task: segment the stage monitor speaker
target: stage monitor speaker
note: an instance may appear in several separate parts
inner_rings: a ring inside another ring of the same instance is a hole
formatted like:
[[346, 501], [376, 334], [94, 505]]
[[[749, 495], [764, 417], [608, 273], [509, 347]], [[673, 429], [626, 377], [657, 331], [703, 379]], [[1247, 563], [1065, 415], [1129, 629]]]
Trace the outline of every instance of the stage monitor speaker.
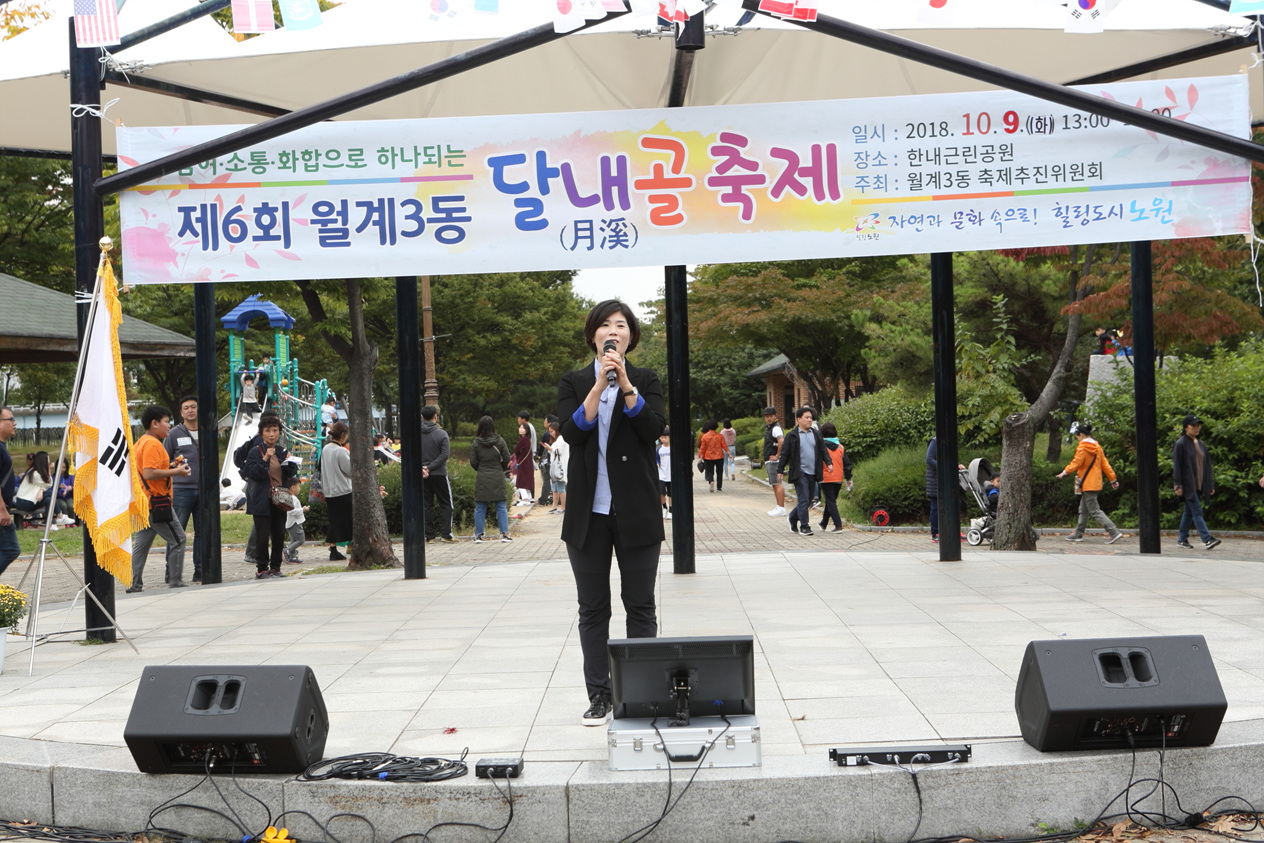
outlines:
[[328, 715], [315, 675], [308, 666], [151, 666], [144, 668], [123, 737], [140, 771], [148, 773], [203, 773], [210, 758], [215, 772], [299, 773], [322, 758], [328, 732]]
[[1075, 640], [1067, 639], [1031, 641], [1026, 648], [1017, 682], [1015, 706], [1023, 739], [1040, 751], [1088, 750], [1105, 748], [1206, 746], [1213, 743], [1228, 705], [1204, 637], [1198, 635]]

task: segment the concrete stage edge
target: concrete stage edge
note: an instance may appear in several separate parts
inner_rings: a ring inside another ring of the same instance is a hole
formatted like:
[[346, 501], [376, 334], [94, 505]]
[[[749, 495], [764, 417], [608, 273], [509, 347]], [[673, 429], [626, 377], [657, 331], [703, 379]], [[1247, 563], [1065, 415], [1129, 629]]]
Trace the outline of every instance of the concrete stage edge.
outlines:
[[[1198, 634], [1206, 636], [1230, 709], [1214, 747], [1168, 750], [1162, 775], [1175, 791], [1152, 794], [1139, 809], [1178, 817], [1231, 794], [1264, 804], [1264, 565], [1207, 553], [1190, 557], [969, 552], [961, 563], [939, 563], [933, 553], [799, 552], [700, 556], [697, 575], [674, 576], [665, 557], [659, 587], [663, 635], [752, 634], [756, 637], [756, 693], [763, 740], [762, 768], [704, 770], [651, 839], [714, 841], [901, 841], [914, 830], [918, 802], [907, 772], [831, 766], [829, 746], [972, 742], [975, 756], [966, 764], [919, 770], [924, 810], [919, 835], [1028, 835], [1093, 819], [1128, 784], [1134, 756], [1126, 751], [1042, 754], [1018, 740], [1012, 690], [1024, 646], [1033, 639]], [[447, 757], [525, 755], [523, 777], [513, 783], [514, 817], [506, 841], [617, 841], [658, 816], [668, 792], [665, 772], [610, 772], [605, 761], [604, 730], [577, 725], [584, 704], [569, 567], [561, 560], [433, 568], [426, 580], [406, 581], [394, 570], [146, 593], [119, 600], [120, 620], [142, 649], [51, 644], [37, 650], [35, 675], [27, 678], [25, 645], [10, 637], [6, 671], [0, 678], [0, 817], [122, 831], [142, 830], [152, 809], [197, 783], [197, 777], [138, 774], [120, 738], [141, 667], [147, 664], [312, 664], [333, 720], [326, 756], [373, 750]], [[470, 776], [442, 783], [300, 782], [284, 777], [239, 776], [238, 783], [278, 812], [362, 813], [376, 825], [378, 843], [448, 820], [502, 826], [509, 812], [492, 784]], [[159, 815], [154, 824], [210, 839], [241, 838], [230, 822], [206, 813], [181, 808]], [[252, 833], [269, 818], [225, 777], [216, 778]], [[371, 840], [365, 824], [344, 818], [330, 828], [345, 843]], [[1158, 752], [1137, 752], [1135, 779], [1159, 776]], [[283, 823], [301, 840], [326, 836], [307, 820], [291, 814]], [[208, 783], [180, 801], [227, 810]], [[450, 827], [435, 834], [441, 840], [491, 840], [488, 832]], [[678, 795], [692, 768], [680, 765], [672, 776]], [[1153, 790], [1149, 784], [1133, 788], [1130, 803]], [[1109, 813], [1125, 813], [1122, 798]]]

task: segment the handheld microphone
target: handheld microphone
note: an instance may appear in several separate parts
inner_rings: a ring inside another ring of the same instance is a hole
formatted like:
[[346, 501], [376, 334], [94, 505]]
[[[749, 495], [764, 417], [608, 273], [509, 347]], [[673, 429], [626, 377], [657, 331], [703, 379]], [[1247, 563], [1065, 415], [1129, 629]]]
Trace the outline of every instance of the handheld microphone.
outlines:
[[[603, 345], [603, 355], [608, 352], [617, 350], [617, 342], [612, 339], [607, 339]], [[617, 374], [613, 369], [606, 372], [609, 387], [615, 385], [617, 381]]]

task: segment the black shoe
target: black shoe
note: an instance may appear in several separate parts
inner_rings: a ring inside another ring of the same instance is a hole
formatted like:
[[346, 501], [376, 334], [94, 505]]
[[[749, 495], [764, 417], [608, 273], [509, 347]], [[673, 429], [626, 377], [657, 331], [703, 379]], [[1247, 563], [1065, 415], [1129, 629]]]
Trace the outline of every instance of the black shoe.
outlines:
[[255, 579], [268, 579], [270, 576], [269, 570], [257, 570], [255, 574]]
[[814, 534], [810, 527], [804, 526], [800, 531], [800, 535], [805, 536], [813, 536]]
[[1221, 540], [1213, 537], [1205, 543], [1204, 546], [1206, 550], [1210, 550], [1216, 547], [1222, 543]]
[[143, 591], [143, 586], [138, 584], [139, 585], [134, 585], [126, 589], [125, 593], [131, 594], [134, 593], [139, 593]]
[[600, 694], [591, 698], [589, 707], [582, 716], [581, 723], [586, 726], [598, 726], [603, 725], [609, 720], [612, 709], [611, 701], [608, 695]]
[[332, 561], [344, 561], [347, 557], [338, 551], [336, 547], [330, 549], [329, 559]]
[[1192, 544], [1186, 540], [1179, 540], [1178, 538], [1177, 545], [1180, 547], [1188, 549], [1192, 549]]
[[202, 574], [199, 572], [195, 572], [192, 578], [192, 582], [196, 584], [202, 584]]

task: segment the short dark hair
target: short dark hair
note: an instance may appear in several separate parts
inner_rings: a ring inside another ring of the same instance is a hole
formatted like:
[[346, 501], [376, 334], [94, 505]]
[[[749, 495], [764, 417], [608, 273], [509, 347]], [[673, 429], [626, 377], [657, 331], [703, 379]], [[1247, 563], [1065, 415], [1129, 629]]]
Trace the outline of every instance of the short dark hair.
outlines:
[[267, 414], [260, 417], [259, 428], [260, 433], [266, 428], [273, 428], [271, 427], [281, 428], [282, 426], [280, 418], [276, 415], [272, 414]]
[[626, 352], [630, 353], [638, 346], [640, 334], [640, 325], [634, 313], [628, 305], [616, 299], [609, 299], [597, 304], [590, 310], [585, 323], [585, 342], [594, 353], [598, 353], [598, 349], [594, 341], [595, 334], [604, 322], [617, 312], [622, 314], [628, 323], [630, 331], [630, 339]]
[[254, 381], [255, 379], [254, 374], [249, 372], [244, 374], [243, 380], [248, 381]]
[[815, 412], [812, 407], [805, 405], [798, 408], [795, 412], [795, 418], [797, 419], [802, 417], [806, 413], [812, 414], [815, 420]]
[[421, 413], [422, 418], [428, 420], [434, 419], [437, 416], [438, 412], [437, 408], [433, 405], [427, 405], [422, 408]]
[[179, 400], [179, 405], [182, 409], [184, 404], [191, 401], [198, 404], [198, 397], [195, 395], [186, 395]]
[[530, 416], [529, 411], [524, 409], [518, 412], [517, 418], [521, 419], [525, 421], [530, 421]]
[[478, 422], [476, 430], [476, 437], [481, 438], [489, 438], [496, 435], [493, 418], [489, 415], [484, 415]]
[[732, 428], [731, 419], [726, 418], [721, 421], [724, 428], [727, 429]]
[[165, 407], [154, 405], [145, 409], [141, 417], [141, 425], [144, 430], [148, 431], [152, 424], [165, 418], [170, 418], [171, 414]]
[[328, 434], [330, 440], [335, 441], [339, 440], [349, 433], [349, 427], [347, 423], [342, 421], [337, 421], [329, 427]]
[[837, 438], [838, 433], [835, 424], [827, 421], [820, 425], [820, 431], [823, 437], [828, 438]]
[[718, 426], [717, 420], [709, 419], [703, 423], [701, 430], [703, 433], [716, 430]]

